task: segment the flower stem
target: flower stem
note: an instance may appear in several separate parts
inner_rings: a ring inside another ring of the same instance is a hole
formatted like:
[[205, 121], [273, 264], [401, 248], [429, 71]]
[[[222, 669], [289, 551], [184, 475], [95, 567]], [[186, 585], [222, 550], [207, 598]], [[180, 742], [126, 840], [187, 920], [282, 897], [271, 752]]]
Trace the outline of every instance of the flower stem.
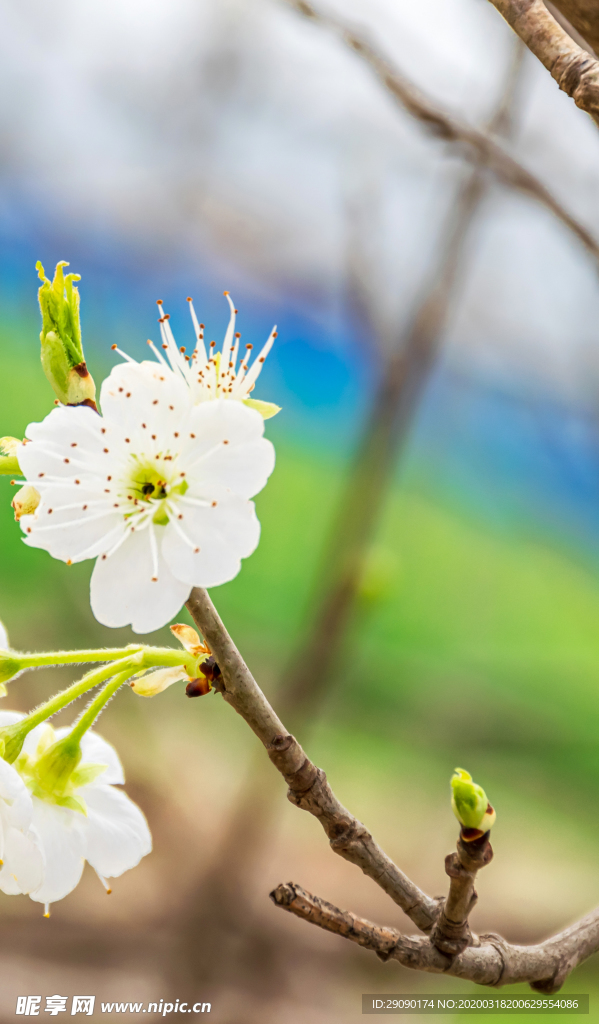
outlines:
[[124, 682], [139, 671], [139, 665], [131, 665], [119, 672], [110, 681], [97, 695], [88, 706], [75, 724], [68, 737], [69, 741], [78, 744], [85, 732], [92, 726], [104, 707]]
[[118, 660], [138, 652], [143, 649], [143, 645], [133, 645], [124, 648], [116, 649], [104, 649], [73, 651], [63, 651], [44, 653], [12, 653], [12, 656], [18, 659], [23, 669], [38, 667], [93, 662], [104, 662]]

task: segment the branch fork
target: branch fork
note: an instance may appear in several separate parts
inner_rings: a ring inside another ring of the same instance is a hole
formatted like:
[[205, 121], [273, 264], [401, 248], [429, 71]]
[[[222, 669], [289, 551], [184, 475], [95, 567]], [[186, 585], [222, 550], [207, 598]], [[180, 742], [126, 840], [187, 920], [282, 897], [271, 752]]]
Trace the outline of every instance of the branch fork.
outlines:
[[287, 783], [289, 801], [312, 814], [322, 825], [333, 851], [361, 869], [404, 911], [423, 935], [406, 936], [394, 928], [380, 925], [340, 909], [291, 882], [279, 886], [269, 895], [276, 906], [375, 952], [383, 960], [395, 959], [402, 965], [417, 970], [454, 976], [490, 987], [526, 982], [538, 991], [550, 993], [558, 990], [571, 971], [599, 948], [599, 908], [546, 942], [531, 946], [514, 946], [495, 934], [472, 936], [467, 920], [478, 898], [474, 886], [477, 872], [491, 862], [493, 854], [488, 833], [472, 836], [472, 830], [462, 829], [455, 852], [446, 857], [446, 869], [450, 882], [446, 900], [433, 899], [408, 878], [378, 845], [366, 827], [337, 800], [323, 771], [311, 762], [296, 739], [285, 728], [261, 690], [227, 632], [207, 592], [195, 587], [186, 605], [208, 644], [222, 672], [218, 688], [226, 702], [244, 719], [263, 744], [270, 759]]

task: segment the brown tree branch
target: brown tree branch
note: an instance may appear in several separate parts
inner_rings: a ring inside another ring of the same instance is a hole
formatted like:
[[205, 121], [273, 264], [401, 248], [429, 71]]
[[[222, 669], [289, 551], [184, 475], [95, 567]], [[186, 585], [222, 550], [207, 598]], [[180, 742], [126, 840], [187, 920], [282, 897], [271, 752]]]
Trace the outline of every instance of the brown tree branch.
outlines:
[[[286, 780], [290, 802], [314, 815], [321, 823], [334, 851], [359, 867], [380, 886], [423, 932], [430, 932], [439, 914], [439, 903], [421, 891], [378, 846], [363, 825], [341, 805], [331, 790], [324, 773], [309, 760], [298, 743], [285, 729], [262, 692], [227, 632], [206, 591], [194, 587], [186, 606], [214, 654], [222, 673], [222, 684], [219, 688], [224, 698], [247, 722], [264, 745], [273, 764]], [[273, 898], [277, 904], [305, 919], [375, 950], [384, 959], [392, 958], [413, 969], [438, 973], [446, 973], [484, 985], [501, 985], [525, 981], [544, 992], [555, 992], [574, 968], [599, 948], [599, 908], [558, 935], [541, 944], [527, 947], [512, 945], [496, 935], [473, 937], [472, 944], [457, 956], [449, 956], [439, 950], [427, 936], [406, 937], [391, 929], [381, 928], [350, 913], [341, 911], [291, 884], [275, 890]], [[454, 891], [453, 907], [458, 907], [467, 889], [457, 887]], [[477, 866], [466, 862], [467, 871]]]
[[463, 829], [457, 843], [457, 851], [448, 855], [445, 861], [445, 870], [450, 879], [450, 887], [448, 896], [443, 905], [436, 923], [431, 933], [431, 942], [442, 952], [452, 956], [459, 954], [473, 942], [468, 922], [468, 918], [478, 899], [474, 884], [478, 870], [490, 863], [493, 853], [489, 840], [489, 832], [471, 841], [466, 841]]
[[558, 990], [569, 973], [585, 959], [599, 949], [599, 908], [573, 926], [541, 944], [529, 946], [512, 945], [496, 935], [483, 935], [456, 957], [445, 956], [425, 936], [406, 936], [392, 928], [377, 925], [348, 911], [343, 911], [305, 890], [294, 882], [278, 885], [270, 896], [275, 905], [307, 921], [375, 952], [383, 960], [395, 959], [403, 966], [420, 971], [451, 975], [483, 985], [496, 987], [527, 981], [535, 990], [551, 993]]
[[[409, 114], [421, 122], [430, 133], [461, 148], [466, 156], [491, 172], [503, 185], [526, 194], [546, 207], [572, 232], [599, 264], [599, 245], [589, 230], [573, 217], [540, 181], [509, 154], [492, 135], [468, 125], [429, 99], [398, 71], [378, 49], [363, 35], [336, 18], [322, 13], [304, 0], [284, 0], [288, 5], [308, 19], [333, 31], [365, 61], [382, 84]], [[565, 50], [570, 47], [581, 55], [577, 66], [582, 67], [583, 59], [597, 66], [597, 112], [599, 117], [599, 63], [577, 45], [550, 15], [541, 0], [513, 0], [514, 6], [539, 5], [563, 38]], [[512, 0], [492, 0], [498, 9], [511, 6]], [[586, 85], [591, 89], [591, 78], [585, 78]], [[531, 49], [527, 39], [518, 32]], [[571, 82], [567, 74], [564, 81]], [[578, 95], [583, 96], [584, 88]]]
[[345, 859], [355, 864], [378, 884], [421, 930], [429, 932], [437, 915], [437, 902], [420, 890], [381, 849], [364, 826], [335, 797], [323, 771], [315, 766], [307, 757], [296, 739], [287, 732], [254, 679], [226, 630], [207, 592], [194, 587], [186, 606], [210, 647], [222, 672], [222, 696], [242, 716], [264, 745], [271, 760], [288, 785], [288, 797], [292, 803], [314, 815], [319, 821], [328, 837], [332, 849]]
[[[560, 88], [573, 98], [577, 106], [586, 111], [599, 125], [599, 61], [587, 50], [578, 45], [567, 31], [561, 26], [541, 0], [490, 0], [517, 34], [550, 73]], [[575, 28], [579, 27], [573, 19], [574, 4], [569, 5], [558, 3], [560, 9], [573, 24]], [[570, 15], [566, 10], [568, 6]]]
[[[556, 21], [579, 46], [593, 54], [599, 52], [599, 8], [594, 0], [560, 0], [556, 3], [552, 3], [551, 0], [545, 0], [545, 5]], [[568, 15], [572, 16], [579, 28], [575, 28]], [[583, 11], [583, 6], [588, 9]], [[580, 31], [584, 28], [585, 32]]]

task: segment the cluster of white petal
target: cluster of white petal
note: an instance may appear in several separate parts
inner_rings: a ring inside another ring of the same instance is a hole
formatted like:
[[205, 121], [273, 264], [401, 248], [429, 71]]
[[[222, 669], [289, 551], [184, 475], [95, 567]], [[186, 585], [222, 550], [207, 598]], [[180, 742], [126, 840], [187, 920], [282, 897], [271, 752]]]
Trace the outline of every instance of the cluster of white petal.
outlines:
[[[184, 380], [189, 388], [194, 405], [219, 398], [236, 400], [258, 408], [267, 419], [279, 411], [279, 407], [269, 403], [250, 400], [250, 395], [277, 336], [276, 326], [272, 331], [264, 346], [250, 365], [253, 344], [246, 344], [242, 357], [240, 350], [240, 333], [235, 331], [237, 311], [229, 293], [225, 293], [230, 309], [230, 318], [221, 351], [216, 353], [216, 344], [213, 340], [206, 349], [204, 339], [204, 325], [199, 323], [191, 299], [188, 300], [195, 337], [195, 346], [191, 355], [185, 355], [185, 347], [178, 347], [170, 325], [170, 315], [163, 312], [163, 303], [159, 300], [158, 304], [163, 314], [159, 320], [164, 356], [151, 342], [148, 342], [160, 364], [171, 369]], [[117, 349], [128, 360], [133, 362], [127, 354]]]
[[47, 550], [54, 557], [70, 563], [97, 557], [91, 581], [91, 606], [97, 619], [109, 627], [129, 625], [142, 634], [160, 628], [178, 612], [193, 586], [211, 587], [227, 582], [239, 572], [241, 559], [251, 554], [258, 544], [260, 527], [251, 498], [263, 488], [274, 466], [274, 447], [263, 437], [264, 419], [258, 412], [240, 403], [221, 398], [197, 405], [183, 376], [160, 364], [130, 362], [116, 366], [101, 387], [102, 417], [87, 407], [58, 407], [40, 423], [30, 424], [17, 456], [27, 481], [39, 490], [42, 499], [34, 515], [24, 515], [20, 521], [29, 545]]
[[[106, 878], [117, 877], [136, 865], [153, 847], [145, 816], [118, 786], [125, 782], [122, 766], [114, 748], [94, 732], [88, 732], [81, 741], [82, 757], [80, 767], [90, 764], [106, 766], [104, 771], [93, 781], [81, 786], [76, 794], [86, 805], [87, 814], [38, 797], [30, 792], [15, 766], [0, 759], [0, 853], [4, 862], [0, 875], [0, 889], [9, 894], [28, 893], [33, 900], [47, 905], [63, 898], [78, 885], [86, 859], [106, 886]], [[24, 744], [23, 753], [33, 764], [53, 740], [66, 735], [67, 729], [52, 730], [51, 726], [43, 724], [31, 731]], [[25, 716], [15, 712], [0, 712], [0, 727], [12, 724]]]

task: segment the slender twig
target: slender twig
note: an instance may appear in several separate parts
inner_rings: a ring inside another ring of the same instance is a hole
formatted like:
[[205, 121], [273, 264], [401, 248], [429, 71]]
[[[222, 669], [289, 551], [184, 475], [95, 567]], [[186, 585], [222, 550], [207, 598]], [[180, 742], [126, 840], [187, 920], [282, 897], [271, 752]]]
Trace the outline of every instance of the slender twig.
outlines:
[[288, 797], [292, 803], [314, 815], [319, 821], [328, 837], [332, 849], [345, 859], [355, 864], [378, 884], [422, 931], [430, 930], [437, 915], [437, 902], [421, 891], [393, 862], [381, 849], [364, 826], [338, 800], [332, 791], [324, 772], [310, 761], [295, 738], [289, 734], [265, 697], [227, 632], [207, 592], [194, 587], [187, 603], [188, 609], [211, 649], [222, 672], [222, 696], [240, 714], [262, 742], [271, 760], [288, 785]]
[[537, 990], [549, 993], [557, 991], [569, 973], [579, 964], [599, 949], [599, 908], [576, 924], [541, 944], [528, 946], [511, 945], [495, 934], [480, 936], [478, 945], [472, 945], [452, 959], [442, 953], [425, 937], [404, 935], [394, 929], [377, 925], [348, 911], [344, 911], [313, 895], [294, 882], [278, 886], [270, 895], [275, 905], [309, 922], [375, 951], [382, 960], [395, 959], [403, 966], [425, 972], [446, 974], [493, 987], [525, 981]]
[[599, 124], [599, 61], [586, 49], [580, 46], [550, 12], [542, 0], [490, 0], [517, 34], [550, 73], [560, 88], [573, 98], [577, 106], [584, 110]]
[[[573, 217], [539, 180], [506, 151], [504, 147], [489, 133], [468, 125], [427, 97], [390, 63], [388, 59], [362, 33], [350, 27], [338, 18], [324, 14], [303, 0], [284, 0], [288, 5], [312, 21], [332, 30], [365, 61], [380, 81], [408, 113], [418, 120], [434, 135], [463, 149], [466, 156], [487, 169], [504, 185], [526, 194], [548, 208], [582, 243], [599, 263], [599, 244], [586, 227]], [[538, 4], [571, 47], [592, 64], [599, 65], [573, 41], [551, 16], [540, 0], [531, 0], [534, 5]], [[493, 0], [497, 8], [510, 6], [508, 0]], [[530, 48], [527, 38], [518, 32]], [[517, 0], [521, 5], [526, 6], [525, 0]], [[596, 107], [599, 113], [599, 98]], [[566, 75], [565, 83], [570, 82]]]
[[[226, 630], [206, 591], [194, 587], [187, 603], [191, 615], [207, 641], [221, 669], [222, 681], [219, 688], [224, 698], [247, 722], [263, 744], [272, 762], [288, 784], [288, 798], [297, 806], [312, 813], [322, 824], [333, 850], [360, 868], [380, 886], [423, 932], [429, 932], [439, 914], [439, 904], [416, 886], [377, 845], [363, 825], [334, 796], [324, 773], [309, 760], [296, 740], [287, 732], [258, 685]], [[344, 912], [292, 885], [275, 890], [273, 898], [277, 904], [310, 921], [375, 950], [384, 959], [394, 959], [417, 970], [446, 973], [485, 985], [495, 986], [525, 981], [541, 991], [552, 992], [557, 990], [574, 967], [599, 949], [599, 908], [547, 942], [529, 947], [511, 945], [498, 935], [481, 935], [456, 957], [449, 956], [438, 949], [428, 936], [406, 937], [391, 929], [383, 929], [348, 912]]]
[[472, 937], [468, 923], [468, 919], [478, 899], [474, 884], [478, 870], [490, 863], [493, 853], [489, 840], [489, 832], [471, 841], [466, 841], [462, 832], [458, 840], [457, 851], [447, 855], [445, 862], [445, 870], [450, 879], [450, 887], [448, 896], [444, 903], [431, 935], [431, 942], [441, 951], [451, 956], [456, 955], [472, 944]]

